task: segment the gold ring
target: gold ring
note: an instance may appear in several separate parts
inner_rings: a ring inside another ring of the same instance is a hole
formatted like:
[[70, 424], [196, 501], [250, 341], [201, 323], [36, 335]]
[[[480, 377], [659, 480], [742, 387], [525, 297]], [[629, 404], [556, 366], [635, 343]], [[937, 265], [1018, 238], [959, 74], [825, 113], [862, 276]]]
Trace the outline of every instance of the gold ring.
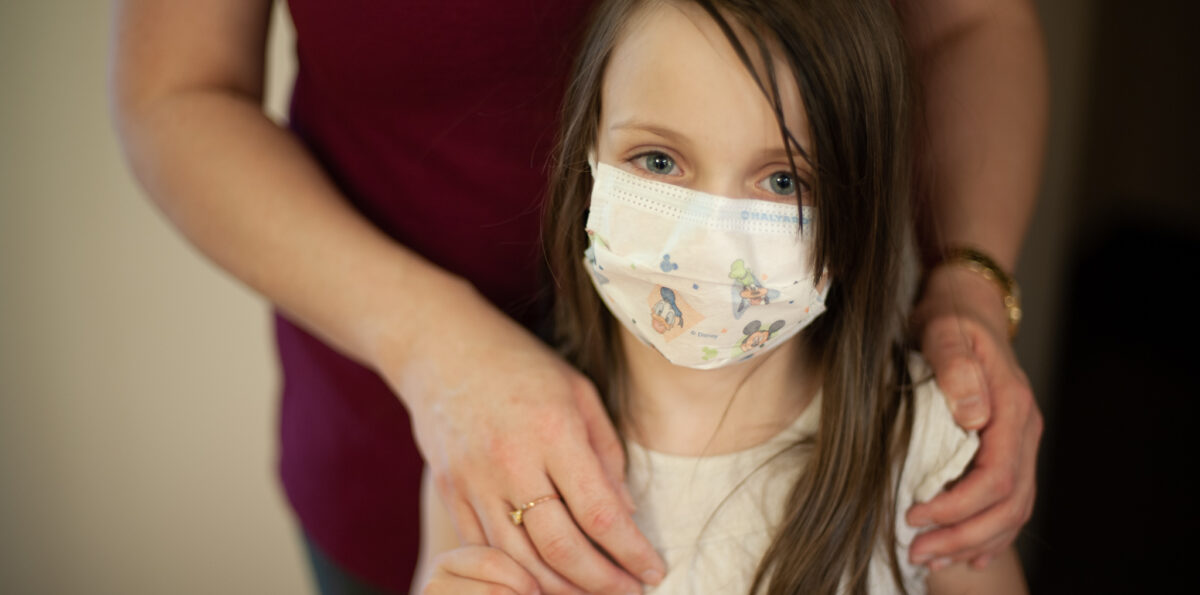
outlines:
[[537, 505], [548, 501], [560, 499], [559, 494], [553, 494], [537, 498], [521, 505], [509, 513], [514, 525], [520, 526], [523, 522], [523, 514]]

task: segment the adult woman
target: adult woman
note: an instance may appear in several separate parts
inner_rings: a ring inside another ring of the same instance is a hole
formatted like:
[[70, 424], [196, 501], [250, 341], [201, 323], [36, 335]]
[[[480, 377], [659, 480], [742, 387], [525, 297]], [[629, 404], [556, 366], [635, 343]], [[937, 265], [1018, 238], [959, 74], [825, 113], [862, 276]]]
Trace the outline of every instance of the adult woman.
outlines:
[[[119, 4], [114, 86], [117, 119], [133, 169], [164, 212], [208, 256], [279, 306], [277, 330], [284, 373], [282, 474], [287, 492], [310, 539], [352, 574], [390, 590], [406, 589], [415, 545], [417, 456], [405, 432], [411, 414], [416, 437], [466, 542], [495, 544], [531, 570], [548, 591], [625, 592], [662, 575], [662, 565], [620, 504], [621, 453], [592, 389], [515, 321], [534, 328], [539, 321], [535, 205], [573, 36], [589, 2], [544, 1], [522, 13], [495, 2], [410, 2], [387, 7], [291, 0], [300, 61], [289, 134], [261, 114], [262, 56], [270, 2], [234, 0], [198, 4], [129, 0]], [[933, 102], [928, 108], [936, 208], [944, 243], [977, 245], [1011, 271], [1034, 192], [1043, 118], [1040, 45], [1028, 3], [981, 9], [964, 0], [927, 1], [921, 15], [906, 15]], [[1032, 462], [1041, 420], [1004, 338], [1007, 320], [993, 284], [961, 266], [935, 268], [921, 306], [925, 352], [947, 393], [958, 400], [958, 421], [975, 426], [988, 419], [987, 399], [994, 405], [977, 469], [952, 493], [910, 513], [913, 519], [955, 524], [914, 544], [914, 556], [983, 558], [1010, 542], [1032, 504]], [[525, 528], [511, 526], [506, 511], [551, 487], [565, 500], [540, 508]], [[572, 520], [616, 560], [611, 564], [587, 542]], [[974, 65], [989, 60], [986, 80]]]

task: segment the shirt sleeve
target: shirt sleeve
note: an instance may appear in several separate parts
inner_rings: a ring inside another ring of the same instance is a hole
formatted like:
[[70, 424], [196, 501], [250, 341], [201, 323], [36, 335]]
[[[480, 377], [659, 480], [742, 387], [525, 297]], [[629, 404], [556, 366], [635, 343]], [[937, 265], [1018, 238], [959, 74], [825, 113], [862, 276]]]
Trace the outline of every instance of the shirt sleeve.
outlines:
[[[910, 361], [910, 371], [916, 383], [911, 404], [913, 408], [913, 422], [909, 446], [897, 484], [895, 518], [896, 549], [906, 589], [912, 594], [925, 593], [926, 567], [912, 565], [908, 560], [908, 548], [919, 533], [930, 529], [910, 527], [906, 521], [906, 513], [915, 503], [928, 501], [944, 490], [946, 485], [962, 475], [978, 450], [979, 440], [976, 431], [968, 432], [959, 427], [951, 414], [943, 393], [933, 380], [931, 368], [915, 354]], [[880, 551], [872, 561], [870, 581], [882, 589], [893, 588], [886, 552]]]
[[955, 421], [946, 401], [945, 395], [932, 379], [932, 374], [924, 360], [914, 357], [913, 376], [918, 382], [913, 395], [913, 420], [912, 433], [899, 488], [900, 494], [911, 496], [913, 502], [924, 502], [930, 500], [943, 490], [947, 484], [961, 476], [977, 452], [980, 441], [976, 432], [963, 430]]

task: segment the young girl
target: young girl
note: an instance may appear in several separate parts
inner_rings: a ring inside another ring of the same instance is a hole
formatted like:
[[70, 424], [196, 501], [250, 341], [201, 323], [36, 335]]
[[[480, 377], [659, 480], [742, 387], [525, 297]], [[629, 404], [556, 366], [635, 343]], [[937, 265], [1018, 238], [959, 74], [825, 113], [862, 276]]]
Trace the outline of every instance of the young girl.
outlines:
[[[568, 91], [561, 148], [545, 223], [547, 252], [560, 295], [556, 321], [565, 355], [595, 382], [626, 442], [637, 524], [667, 561], [668, 572], [655, 593], [1019, 592], [1025, 589], [1012, 551], [983, 572], [955, 566], [930, 572], [908, 563], [907, 546], [916, 534], [901, 518], [909, 505], [932, 497], [967, 467], [979, 442], [958, 428], [921, 360], [906, 353], [904, 326], [916, 284], [909, 197], [911, 99], [904, 46], [887, 0], [613, 0], [598, 9]], [[533, 578], [500, 551], [476, 546], [449, 551], [427, 572], [426, 592], [468, 592], [469, 588], [504, 585], [518, 592], [533, 592]], [[514, 506], [517, 521], [556, 498], [549, 494]], [[431, 506], [427, 544], [437, 541], [444, 513]]]

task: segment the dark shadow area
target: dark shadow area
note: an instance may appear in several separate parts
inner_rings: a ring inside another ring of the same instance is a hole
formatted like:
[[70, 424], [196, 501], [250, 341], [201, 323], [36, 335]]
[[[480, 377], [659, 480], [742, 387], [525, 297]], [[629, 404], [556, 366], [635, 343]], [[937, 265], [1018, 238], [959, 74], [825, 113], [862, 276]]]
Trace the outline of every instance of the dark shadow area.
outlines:
[[1058, 416], [1043, 441], [1037, 532], [1024, 536], [1023, 553], [1039, 558], [1029, 578], [1034, 593], [1127, 593], [1170, 592], [1195, 580], [1191, 571], [1198, 527], [1197, 491], [1190, 483], [1195, 474], [1197, 399], [1200, 395], [1200, 364], [1194, 344], [1200, 334], [1200, 319], [1196, 307], [1200, 274], [1200, 240], [1148, 226], [1125, 226], [1112, 229], [1097, 245], [1081, 256], [1071, 277], [1063, 356], [1056, 393]]
[[1200, 197], [1195, 180], [1200, 167], [1200, 63], [1194, 41], [1199, 4], [1157, 1], [1137, 3], [1103, 0], [1088, 7], [1094, 19], [1089, 87], [1079, 108], [1086, 110], [1081, 166], [1064, 235], [1069, 243], [1059, 326], [1061, 349], [1050, 395], [1040, 395], [1047, 421], [1039, 466], [1039, 497], [1035, 515], [1019, 543], [1033, 593], [1147, 593], [1192, 591], [1198, 525], [1197, 490], [1190, 484], [1196, 471], [1197, 401], [1200, 396], [1200, 299]]

